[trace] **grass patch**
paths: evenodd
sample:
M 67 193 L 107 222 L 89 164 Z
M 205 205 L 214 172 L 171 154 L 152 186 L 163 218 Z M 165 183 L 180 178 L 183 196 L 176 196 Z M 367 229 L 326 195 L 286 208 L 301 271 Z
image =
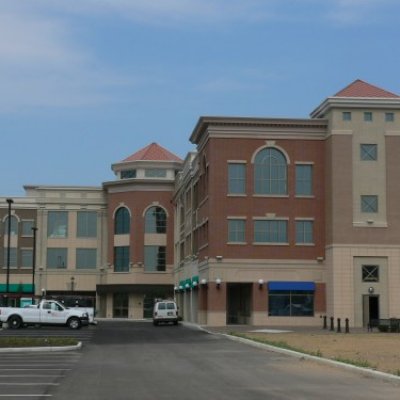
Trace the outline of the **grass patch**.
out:
M 322 352 L 318 349 L 317 351 L 307 351 L 301 348 L 295 347 L 290 345 L 284 341 L 277 341 L 251 336 L 253 335 L 230 332 L 231 335 L 255 341 L 261 343 L 284 349 L 293 351 L 322 358 L 323 356 Z M 376 369 L 377 367 L 366 360 L 360 359 L 351 359 L 339 357 L 335 357 L 333 360 L 347 364 L 359 367 L 372 369 Z M 400 370 L 396 370 L 395 374 L 400 375 Z
M 43 337 L 39 338 L 27 337 L 0 337 L 0 348 L 25 347 L 43 347 L 50 346 L 48 347 L 59 346 L 64 346 L 77 345 L 79 341 L 73 338 L 63 337 Z
M 318 349 L 317 351 L 306 351 L 306 350 L 289 345 L 287 342 L 281 340 L 279 341 L 257 338 L 250 335 L 233 332 L 230 333 L 230 335 L 243 338 L 252 340 L 256 342 L 269 345 L 280 348 L 297 352 L 313 356 L 319 357 L 323 357 L 323 356 L 322 352 Z
M 366 360 L 359 359 L 355 360 L 339 357 L 335 357 L 334 360 L 340 362 L 352 365 L 359 367 L 365 368 L 376 369 L 376 366 L 375 366 L 371 364 Z

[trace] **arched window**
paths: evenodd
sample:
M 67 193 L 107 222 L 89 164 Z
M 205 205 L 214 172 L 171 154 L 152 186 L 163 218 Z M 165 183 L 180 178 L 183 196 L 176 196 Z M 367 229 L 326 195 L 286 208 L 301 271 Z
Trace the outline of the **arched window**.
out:
M 115 216 L 115 220 L 114 233 L 117 234 L 128 234 L 130 231 L 130 214 L 127 208 L 123 207 L 121 207 L 116 211 Z
M 153 206 L 148 209 L 145 214 L 145 233 L 166 233 L 166 227 L 167 223 L 166 219 L 166 211 L 162 208 L 157 206 Z
M 278 195 L 287 194 L 287 162 L 283 153 L 274 148 L 264 148 L 256 155 L 254 163 L 255 193 L 257 194 Z

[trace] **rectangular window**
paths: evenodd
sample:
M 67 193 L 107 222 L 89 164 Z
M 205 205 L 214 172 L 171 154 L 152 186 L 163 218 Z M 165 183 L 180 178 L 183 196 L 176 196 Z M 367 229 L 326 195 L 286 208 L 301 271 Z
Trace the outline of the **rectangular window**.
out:
M 313 242 L 313 221 L 296 221 L 296 243 L 299 244 L 312 244 Z
M 77 214 L 77 237 L 90 238 L 97 238 L 97 212 L 93 211 L 79 211 Z
M 372 112 L 364 112 L 364 121 L 368 122 L 372 122 L 373 118 L 373 116 Z
M 153 168 L 151 169 L 145 169 L 145 177 L 161 178 L 165 178 L 166 176 L 167 171 L 165 169 L 157 168 Z
M 245 194 L 246 190 L 246 165 L 241 163 L 228 163 L 228 194 Z
M 166 271 L 166 246 L 144 246 L 144 268 L 145 272 L 149 272 Z
M 132 169 L 130 170 L 122 170 L 120 173 L 120 177 L 121 179 L 125 179 L 136 178 L 136 170 Z
M 254 220 L 254 241 L 257 243 L 288 243 L 288 237 L 287 226 L 288 224 L 286 220 Z
M 10 222 L 10 226 L 9 225 L 9 221 L 8 216 L 4 221 L 4 235 L 8 235 L 8 229 L 10 228 L 10 236 L 18 235 L 18 221 L 16 217 L 15 216 L 11 216 Z
M 117 272 L 129 272 L 130 255 L 129 246 L 116 246 L 118 247 L 114 247 L 114 271 Z
M 245 242 L 245 220 L 241 219 L 229 219 L 228 222 L 228 242 L 234 243 L 237 242 L 241 243 Z
M 362 195 L 361 198 L 361 211 L 365 213 L 377 213 L 378 211 L 378 196 L 374 195 Z
M 52 269 L 66 269 L 67 267 L 67 249 L 65 248 L 48 248 L 47 251 L 47 268 Z
M 18 260 L 17 259 L 17 248 L 11 247 L 10 246 L 9 259 L 9 264 L 10 268 L 16 268 Z M 8 254 L 7 247 L 4 247 L 3 252 L 4 257 L 3 258 L 4 262 L 3 267 L 7 268 L 8 264 L 7 265 L 7 260 Z
M 33 250 L 31 249 L 23 249 L 20 251 L 21 259 L 21 267 L 26 268 L 32 268 L 33 256 Z
M 95 269 L 97 264 L 97 250 L 92 248 L 88 249 L 89 248 L 79 248 L 77 249 L 76 250 L 76 269 Z
M 373 161 L 377 160 L 377 145 L 375 144 L 361 144 L 360 147 L 360 156 L 362 161 Z
M 345 121 L 351 121 L 352 117 L 351 112 L 343 112 L 342 115 L 342 120 Z
M 365 282 L 379 282 L 379 266 L 375 265 L 363 265 L 362 268 L 362 281 Z
M 27 237 L 31 237 L 33 236 L 33 232 L 32 229 L 34 226 L 34 221 L 32 220 L 22 220 L 22 236 Z
M 268 298 L 268 304 L 269 316 L 314 316 L 314 291 L 280 290 L 276 291 L 269 291 Z
M 385 114 L 385 121 L 388 122 L 394 122 L 394 113 L 392 112 L 388 112 L 386 113 Z
M 298 164 L 296 167 L 296 195 L 312 195 L 312 187 L 313 165 L 302 165 Z
M 47 228 L 48 232 L 48 238 L 66 238 L 68 233 L 68 212 L 64 211 L 48 211 L 48 224 Z

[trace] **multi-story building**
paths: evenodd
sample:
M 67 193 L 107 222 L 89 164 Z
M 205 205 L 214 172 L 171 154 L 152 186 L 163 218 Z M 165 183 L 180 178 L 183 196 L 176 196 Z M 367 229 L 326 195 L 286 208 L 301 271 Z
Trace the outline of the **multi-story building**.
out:
M 152 307 L 155 298 L 173 298 L 173 263 L 174 209 L 171 202 L 174 190 L 175 175 L 181 168 L 182 160 L 157 144 L 153 143 L 120 162 L 113 165 L 112 168 L 117 177 L 115 181 L 103 183 L 103 188 L 107 198 L 108 220 L 108 243 L 107 248 L 108 260 L 106 272 L 101 283 L 97 288 L 100 315 L 115 317 L 144 318 L 152 316 Z
M 34 292 L 36 297 L 45 296 L 59 299 L 69 304 L 96 305 L 97 316 L 141 318 L 151 315 L 154 298 L 173 297 L 173 207 L 171 203 L 176 173 L 181 167 L 182 160 L 154 143 L 111 167 L 117 178 L 98 187 L 25 186 L 26 197 L 14 198 L 10 208 L 5 198 L 0 200 L 0 218 L 4 240 L 0 248 L 2 252 L 0 302 L 7 304 L 18 304 L 20 298 L 26 298 Z M 11 217 L 11 234 L 7 235 L 9 213 Z M 34 261 L 32 256 L 34 246 L 36 256 Z M 37 228 L 35 238 L 33 234 L 33 227 Z M 8 247 L 8 236 L 11 240 Z
M 210 325 L 241 324 L 266 325 L 321 325 L 321 316 L 348 319 L 351 326 L 365 326 L 371 318 L 400 317 L 400 172 L 396 158 L 400 150 L 400 96 L 358 80 L 324 101 L 311 114 L 311 118 L 297 119 L 218 117 L 200 117 L 189 139 L 197 148 L 182 160 L 154 143 L 111 167 L 117 178 L 97 188 L 26 187 L 27 197 L 14 199 L 10 212 L 5 198 L 0 200 L 0 220 L 3 225 L 1 284 L 0 289 L 4 294 L 8 277 L 8 297 L 28 294 L 34 281 L 36 296 L 43 290 L 54 296 L 96 297 L 98 316 L 138 318 L 150 316 L 151 305 L 156 297 L 176 297 L 184 320 Z M 33 245 L 32 226 L 37 226 L 36 277 L 32 280 Z M 9 212 L 12 216 L 10 238 L 7 233 Z
M 68 304 L 75 304 L 94 305 L 96 296 L 96 286 L 99 282 L 99 270 L 105 265 L 106 255 L 106 208 L 105 197 L 101 187 L 25 186 L 26 197 L 14 198 L 10 208 L 1 208 L 2 233 L 4 232 L 2 267 L 3 277 L 8 275 L 10 284 L 9 290 L 13 305 L 22 294 L 25 298 L 34 291 L 35 295 L 53 297 L 64 301 Z M 10 263 L 7 262 L 8 250 L 8 216 L 11 212 Z M 33 259 L 33 248 L 35 248 L 35 259 Z M 6 203 L 1 198 L 0 203 Z M 5 286 L 2 291 L 7 292 Z
M 197 154 L 187 159 L 176 189 L 177 241 L 175 246 L 178 257 L 175 283 L 179 300 L 188 315 L 196 309 L 199 322 L 211 325 L 242 323 L 278 325 L 297 324 L 319 324 L 322 315 L 349 320 L 351 325 L 363 326 L 372 318 L 400 316 L 400 277 L 399 171 L 395 158 L 400 148 L 400 97 L 394 94 L 358 80 L 325 101 L 311 115 L 311 119 L 230 118 L 201 117 L 189 139 L 197 146 Z

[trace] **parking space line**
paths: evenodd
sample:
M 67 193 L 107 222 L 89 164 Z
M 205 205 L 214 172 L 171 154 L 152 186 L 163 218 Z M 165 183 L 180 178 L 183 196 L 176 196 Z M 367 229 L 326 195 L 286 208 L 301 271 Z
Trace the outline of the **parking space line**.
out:
M 15 397 L 33 397 L 37 398 L 48 397 L 53 397 L 53 395 L 49 394 L 0 394 L 0 397 L 8 397 L 6 398 Z
M 59 383 L 40 382 L 40 383 L 33 382 L 33 383 L 26 382 L 16 383 L 6 382 L 8 383 L 1 383 L 0 381 L 0 386 L 50 386 L 59 386 Z
M 63 376 L 58 374 L 58 375 L 40 374 L 28 374 L 30 375 L 22 374 L 18 374 L 12 375 L 14 374 L 7 375 L 0 375 L 0 378 L 18 378 L 16 377 L 24 378 L 28 378 L 26 377 L 33 378 L 41 378 L 39 377 L 54 378 L 63 377 Z
M 0 367 L 0 371 L 69 371 L 72 369 L 68 368 L 3 368 L 1 369 Z

